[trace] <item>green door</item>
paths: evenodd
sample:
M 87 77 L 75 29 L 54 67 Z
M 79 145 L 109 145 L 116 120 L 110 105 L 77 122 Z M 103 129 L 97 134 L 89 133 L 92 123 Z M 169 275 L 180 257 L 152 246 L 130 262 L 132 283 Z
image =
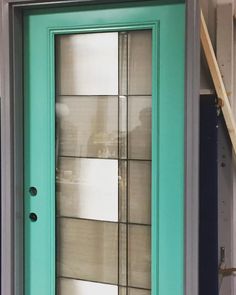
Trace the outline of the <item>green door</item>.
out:
M 24 17 L 24 84 L 25 148 L 24 156 L 25 166 L 25 295 L 174 295 L 183 295 L 184 275 L 184 108 L 185 5 L 180 3 L 162 5 L 157 1 L 147 1 L 143 3 L 76 6 L 70 8 L 27 10 Z

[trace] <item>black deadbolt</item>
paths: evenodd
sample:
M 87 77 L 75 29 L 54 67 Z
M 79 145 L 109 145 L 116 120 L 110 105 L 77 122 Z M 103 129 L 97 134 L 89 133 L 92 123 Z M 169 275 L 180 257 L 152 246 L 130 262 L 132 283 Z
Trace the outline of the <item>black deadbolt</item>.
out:
M 37 221 L 37 215 L 34 213 L 30 213 L 29 216 L 30 220 L 33 222 Z
M 37 195 L 37 191 L 36 187 L 30 187 L 29 190 L 30 195 L 32 196 L 36 196 Z

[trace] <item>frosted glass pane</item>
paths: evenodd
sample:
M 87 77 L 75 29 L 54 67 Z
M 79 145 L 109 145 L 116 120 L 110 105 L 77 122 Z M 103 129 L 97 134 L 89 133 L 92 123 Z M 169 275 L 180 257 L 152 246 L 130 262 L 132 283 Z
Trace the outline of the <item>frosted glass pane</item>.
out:
M 88 219 L 114 221 L 118 221 L 118 160 L 87 159 L 65 158 L 60 158 L 57 174 L 57 201 L 58 215 L 63 216 L 76 217 Z
M 151 291 L 147 290 L 140 289 L 134 288 L 130 288 L 120 287 L 119 290 L 119 295 L 151 295 Z
M 129 161 L 129 178 L 128 182 L 129 186 L 129 222 L 133 223 L 150 224 L 151 222 L 151 161 Z
M 144 30 L 142 31 L 133 31 L 129 32 L 128 36 L 129 36 L 128 40 L 129 48 L 129 76 L 128 74 L 129 94 L 132 95 L 152 95 L 152 32 L 149 30 Z
M 125 287 L 119 287 L 119 295 L 128 295 L 127 292 L 127 288 Z
M 128 102 L 129 126 L 128 141 L 129 145 L 128 148 L 129 158 L 132 159 L 147 159 L 145 160 L 151 159 L 151 136 L 152 132 L 151 128 L 152 114 L 151 108 L 152 104 L 152 100 L 150 96 L 130 96 Z
M 118 154 L 118 109 L 117 105 L 118 97 L 106 97 L 100 96 L 86 97 L 58 96 L 56 105 L 57 121 L 57 141 L 59 146 L 58 153 L 61 155 L 71 156 L 92 157 L 113 158 L 117 158 Z
M 128 251 L 129 259 L 128 258 L 129 266 L 129 286 L 132 287 L 144 288 L 151 289 L 151 226 L 133 225 L 129 225 L 129 244 L 128 242 L 129 247 Z
M 118 95 L 118 33 L 94 33 L 92 34 L 78 34 L 58 36 L 57 41 L 57 94 L 64 95 Z
M 129 288 L 128 291 L 128 295 L 151 295 L 151 291 L 147 290 L 136 289 L 134 288 Z
M 57 255 L 58 263 L 58 275 L 60 276 L 72 278 L 117 284 L 118 282 L 118 224 L 116 223 L 105 222 L 64 218 L 58 218 L 58 251 Z
M 58 295 L 118 295 L 118 287 L 113 285 L 90 282 L 88 282 L 79 280 L 67 279 L 58 279 Z

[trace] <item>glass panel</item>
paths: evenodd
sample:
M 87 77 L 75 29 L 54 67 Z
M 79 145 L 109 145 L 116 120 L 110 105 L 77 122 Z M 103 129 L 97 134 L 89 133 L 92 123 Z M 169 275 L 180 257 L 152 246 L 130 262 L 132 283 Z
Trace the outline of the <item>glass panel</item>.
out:
M 59 145 L 59 149 L 58 151 L 59 155 L 68 156 L 92 157 L 113 158 L 117 158 L 118 154 L 118 107 L 117 109 L 118 101 L 117 97 L 106 97 L 100 96 L 88 97 L 74 96 L 76 97 L 68 96 L 58 96 L 56 105 L 57 119 L 57 140 Z
M 150 96 L 138 97 L 140 96 L 130 96 L 128 101 L 129 129 L 128 141 L 129 145 L 128 147 L 129 155 L 129 159 L 143 159 L 147 160 L 151 159 L 151 110 L 152 100 Z
M 64 277 L 72 278 L 95 281 L 96 282 L 104 282 L 113 284 L 117 284 L 118 276 L 118 224 L 115 223 L 65 218 L 59 218 L 58 221 L 58 275 Z
M 58 295 L 94 295 L 98 294 L 125 295 L 150 295 L 151 259 L 151 112 L 152 103 L 151 82 L 151 30 L 113 33 L 70 35 L 56 37 L 57 58 L 56 63 L 57 76 L 56 119 L 56 167 L 57 229 L 57 261 Z
M 127 245 L 127 235 L 128 233 L 126 224 L 119 224 L 119 285 L 126 286 L 127 284 L 127 277 L 128 273 L 127 272 L 127 260 L 128 256 Z
M 122 95 L 127 95 L 128 93 L 128 88 L 127 90 L 128 84 L 128 37 L 131 32 L 127 33 L 128 32 L 120 32 L 119 37 L 119 94 Z
M 118 160 L 86 159 L 63 158 L 65 157 L 59 159 L 57 174 L 57 208 L 59 216 L 65 216 L 82 218 L 99 220 L 118 221 Z
M 56 41 L 57 47 L 57 94 L 64 95 L 118 95 L 118 33 L 104 33 L 102 34 L 96 33 L 94 34 L 84 34 L 64 35 L 58 36 Z
M 119 287 L 119 295 L 128 295 L 128 289 L 125 287 Z
M 124 223 L 127 222 L 127 181 L 127 161 L 122 161 L 119 161 L 119 221 Z
M 127 131 L 128 119 L 128 115 L 127 111 L 128 105 L 128 98 L 125 96 L 119 96 L 119 146 L 118 144 L 119 152 L 119 158 L 122 159 L 126 159 L 127 157 L 127 146 L 128 142 L 127 137 L 128 129 Z
M 134 288 L 129 288 L 128 291 L 129 289 L 128 295 L 151 295 L 151 292 L 147 290 L 138 289 Z
M 118 295 L 118 287 L 113 285 L 90 282 L 88 282 L 79 280 L 67 279 L 59 279 L 58 282 L 58 295 L 65 295 L 63 294 L 70 295 Z
M 128 251 L 129 271 L 129 286 L 134 287 L 150 289 L 151 287 L 151 279 L 150 275 L 151 265 L 151 255 L 150 251 L 151 245 L 151 226 L 135 225 L 129 225 L 129 241 L 128 245 L 129 245 Z
M 129 32 L 129 37 L 128 42 L 129 46 L 128 51 L 129 49 L 129 58 L 128 62 L 129 66 L 129 71 L 128 75 L 129 83 L 129 95 L 151 95 L 152 91 L 152 77 L 151 79 L 152 71 L 152 32 L 145 30 L 143 31 L 137 31 Z
M 128 180 L 129 186 L 129 222 L 134 223 L 147 224 L 151 223 L 151 161 L 129 161 L 129 182 Z

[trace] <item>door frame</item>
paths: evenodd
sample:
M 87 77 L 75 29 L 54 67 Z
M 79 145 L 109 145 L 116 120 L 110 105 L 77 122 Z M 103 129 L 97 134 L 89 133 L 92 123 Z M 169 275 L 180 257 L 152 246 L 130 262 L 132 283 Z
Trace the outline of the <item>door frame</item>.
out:
M 0 13 L 1 17 L 0 28 L 0 72 L 1 120 L 1 258 L 1 294 L 8 295 L 23 295 L 23 201 L 18 197 L 23 195 L 23 180 L 22 176 L 23 166 L 23 127 L 22 52 L 22 20 L 23 10 L 29 8 L 40 8 L 44 6 L 59 6 L 85 4 L 120 2 L 139 2 L 136 0 L 110 1 L 104 0 L 1 0 L 0 5 Z M 185 107 L 185 294 L 198 295 L 198 183 L 199 135 L 199 98 L 200 58 L 199 25 L 199 5 L 198 0 L 188 0 L 186 12 L 186 62 Z M 167 1 L 172 3 L 177 1 Z
M 148 29 L 152 30 L 152 59 L 153 63 L 152 71 L 152 172 L 152 294 L 170 294 L 174 292 L 183 295 L 183 221 L 184 143 L 184 60 L 185 21 L 184 17 L 185 7 L 182 3 L 173 5 L 160 5 L 156 2 L 143 2 L 139 5 L 95 5 L 91 13 L 87 6 L 80 8 L 58 9 L 30 10 L 25 12 L 24 23 L 24 66 L 25 70 L 24 75 L 25 133 L 25 166 L 25 233 L 25 294 L 42 293 L 44 288 L 54 295 L 55 265 L 55 203 L 54 199 L 55 191 L 55 175 L 54 163 L 55 155 L 54 114 L 55 83 L 54 46 L 54 36 L 58 34 L 139 30 Z M 29 198 L 28 187 L 33 185 L 37 186 L 41 192 L 37 198 Z M 40 222 L 36 224 L 29 222 L 28 216 L 31 210 L 40 215 Z M 105 15 L 103 19 L 99 18 L 101 14 Z M 39 283 L 38 276 L 42 276 Z M 171 32 L 172 26 L 176 29 Z M 39 242 L 37 237 L 41 237 Z

